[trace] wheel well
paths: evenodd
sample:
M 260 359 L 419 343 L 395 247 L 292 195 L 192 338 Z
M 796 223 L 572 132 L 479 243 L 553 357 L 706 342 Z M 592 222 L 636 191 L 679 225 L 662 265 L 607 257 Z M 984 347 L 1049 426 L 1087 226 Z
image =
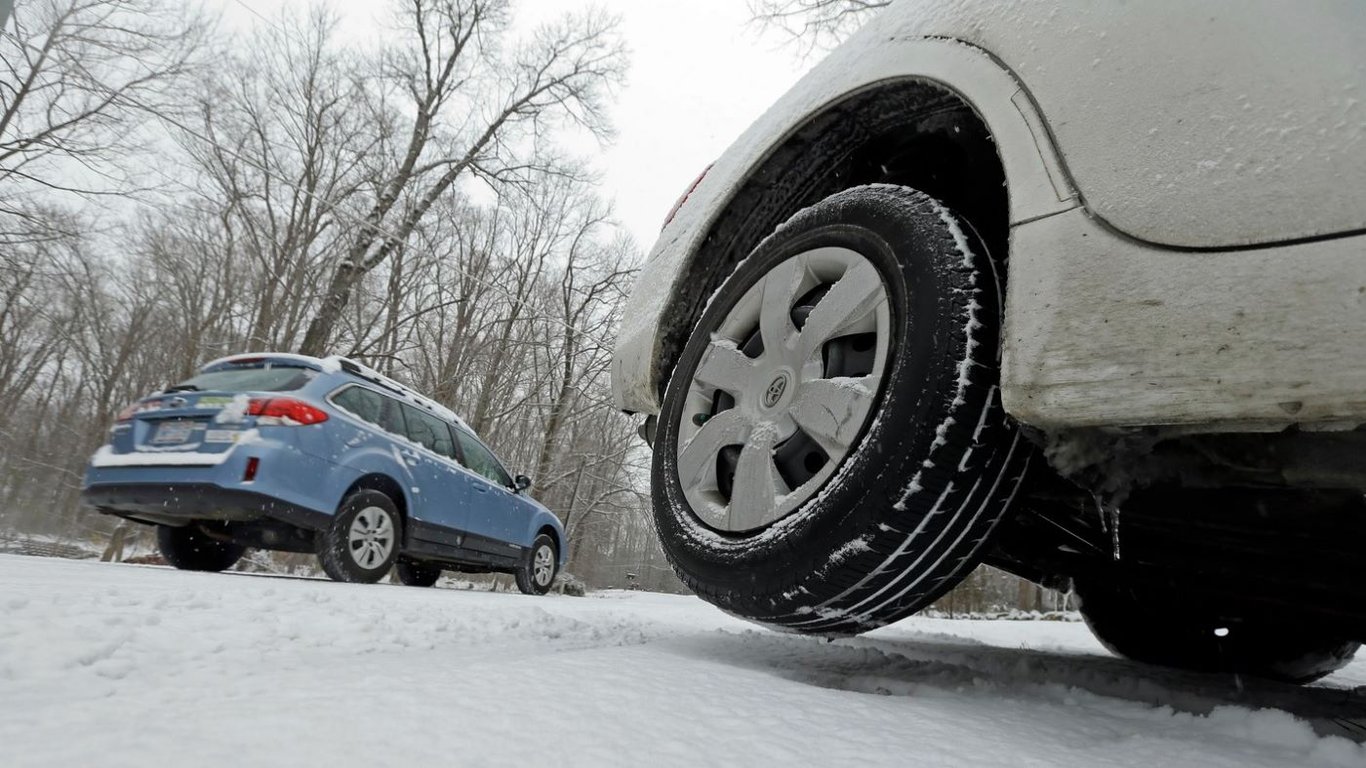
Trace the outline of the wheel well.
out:
M 548 536 L 555 542 L 557 557 L 563 553 L 563 546 L 558 533 L 551 525 L 543 525 L 537 532 L 537 537 L 543 534 Z
M 988 128 L 969 103 L 958 94 L 932 82 L 908 79 L 887 82 L 854 93 L 817 114 L 792 133 L 753 170 L 716 219 L 686 269 L 688 289 L 673 296 L 666 312 L 655 373 L 662 392 L 674 365 L 709 297 L 742 258 L 791 215 L 841 190 L 876 182 L 910 186 L 933 196 L 972 225 L 992 256 L 1004 266 L 1008 246 L 1009 208 L 1004 169 Z
M 390 498 L 398 509 L 399 514 L 405 525 L 404 530 L 406 535 L 407 513 L 406 496 L 401 485 L 391 477 L 378 473 L 372 473 L 363 476 L 355 481 L 345 492 L 342 497 L 343 500 L 360 489 L 374 490 L 383 493 Z

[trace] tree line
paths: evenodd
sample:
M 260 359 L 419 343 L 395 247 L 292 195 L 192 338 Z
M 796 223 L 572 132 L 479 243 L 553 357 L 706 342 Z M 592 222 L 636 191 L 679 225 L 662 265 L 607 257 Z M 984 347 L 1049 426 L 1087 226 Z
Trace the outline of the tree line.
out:
M 81 470 L 121 407 L 192 372 L 209 359 L 245 351 L 284 350 L 355 357 L 458 411 L 516 469 L 533 475 L 536 495 L 565 522 L 571 543 L 569 570 L 593 585 L 680 590 L 658 547 L 649 514 L 649 455 L 609 400 L 609 347 L 640 251 L 617 227 L 590 171 L 558 150 L 557 136 L 570 129 L 610 138 L 607 110 L 627 66 L 615 19 L 590 10 L 519 32 L 509 0 L 387 0 L 376 39 L 361 42 L 338 34 L 338 20 L 321 6 L 261 20 L 246 34 L 226 35 L 216 21 L 175 0 L 20 0 L 0 33 L 0 534 L 43 533 L 96 542 L 110 536 L 117 522 L 80 507 Z M 751 0 L 756 18 L 789 29 L 797 39 L 842 33 L 884 0 Z M 1001 573 L 980 570 L 935 607 L 952 613 L 1053 607 L 1059 600 Z
M 171 0 L 19 0 L 0 41 L 0 529 L 84 536 L 107 534 L 115 523 L 79 507 L 80 472 L 119 409 L 224 354 L 270 350 L 349 355 L 417 388 L 459 412 L 514 467 L 534 475 L 537 496 L 563 519 L 571 540 L 570 570 L 599 583 L 627 584 L 626 572 L 654 572 L 663 564 L 649 529 L 644 454 L 629 422 L 612 408 L 608 388 L 609 344 L 640 250 L 615 224 L 591 172 L 558 149 L 557 137 L 570 129 L 610 138 L 606 110 L 627 66 L 615 19 L 589 10 L 519 32 L 509 0 L 390 0 L 375 40 L 345 40 L 334 16 L 321 7 L 260 20 L 245 35 L 225 36 L 212 19 Z

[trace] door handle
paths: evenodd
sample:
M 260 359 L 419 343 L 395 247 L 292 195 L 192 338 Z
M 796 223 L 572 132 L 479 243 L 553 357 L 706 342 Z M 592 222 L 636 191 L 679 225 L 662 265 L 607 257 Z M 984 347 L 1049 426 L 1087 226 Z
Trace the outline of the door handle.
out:
M 485 484 L 481 483 L 474 483 L 473 486 L 475 491 L 481 493 L 485 493 L 489 490 L 489 486 Z

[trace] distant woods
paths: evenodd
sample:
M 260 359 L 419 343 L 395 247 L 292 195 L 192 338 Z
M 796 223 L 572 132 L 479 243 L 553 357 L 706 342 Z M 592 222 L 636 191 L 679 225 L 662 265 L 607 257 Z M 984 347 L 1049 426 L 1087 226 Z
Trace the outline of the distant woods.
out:
M 832 47 L 870 18 L 874 13 L 891 4 L 894 0 L 747 0 L 753 19 L 763 25 L 785 32 L 800 49 L 809 52 Z
M 0 529 L 83 536 L 110 531 L 113 522 L 77 508 L 81 468 L 120 408 L 220 355 L 262 349 L 353 355 L 459 411 L 518 470 L 534 474 L 536 495 L 563 519 L 572 539 L 570 570 L 599 583 L 626 583 L 626 574 L 661 569 L 648 521 L 644 450 L 608 395 L 608 347 L 639 258 L 639 248 L 617 229 L 590 173 L 556 147 L 564 130 L 609 137 L 607 109 L 627 66 L 614 18 L 591 12 L 564 16 L 534 29 L 516 27 L 508 0 L 392 0 L 368 40 L 342 38 L 336 20 L 321 8 L 260 20 L 244 35 L 227 39 L 215 22 L 172 0 L 19 0 L 0 36 Z

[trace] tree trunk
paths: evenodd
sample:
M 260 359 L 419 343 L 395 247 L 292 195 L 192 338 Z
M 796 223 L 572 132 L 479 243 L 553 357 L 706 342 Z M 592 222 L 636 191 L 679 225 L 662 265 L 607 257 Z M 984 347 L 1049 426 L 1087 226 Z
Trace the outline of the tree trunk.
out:
M 326 355 L 335 326 L 349 302 L 351 294 L 360 274 L 349 260 L 339 264 L 334 272 L 320 309 L 308 326 L 304 339 L 299 349 L 300 354 L 321 357 Z

